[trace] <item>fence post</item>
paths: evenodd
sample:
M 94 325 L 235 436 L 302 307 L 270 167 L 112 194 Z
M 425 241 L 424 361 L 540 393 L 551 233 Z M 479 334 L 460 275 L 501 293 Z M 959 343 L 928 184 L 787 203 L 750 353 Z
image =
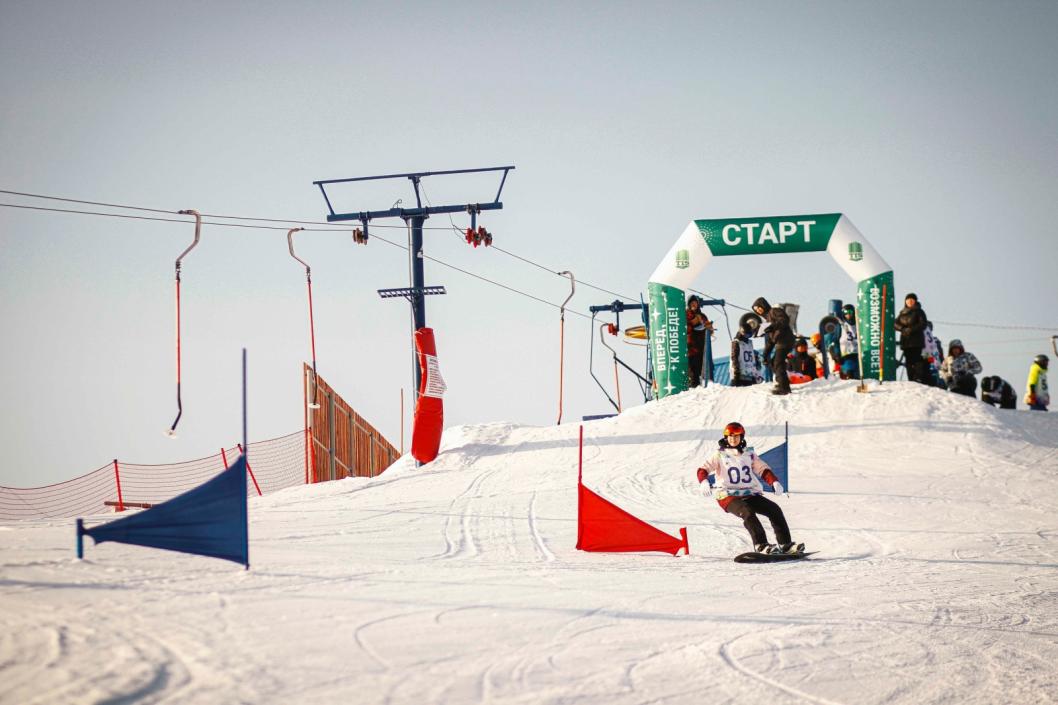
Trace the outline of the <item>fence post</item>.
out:
M 117 511 L 120 512 L 124 511 L 123 499 L 122 494 L 119 469 L 119 464 L 117 459 L 114 459 L 113 462 L 115 477 L 118 500 L 118 504 Z
M 309 449 L 311 442 L 311 437 L 309 427 L 307 391 L 307 375 L 303 364 L 303 401 L 304 423 L 304 432 L 303 434 L 305 446 L 305 455 L 304 459 L 305 469 L 305 484 L 309 484 Z
M 375 469 L 376 461 L 375 457 L 376 453 L 375 448 L 376 441 L 373 433 L 368 432 L 368 437 L 370 442 L 369 453 L 369 477 L 375 477 Z
M 261 490 L 250 466 L 248 460 L 246 460 L 246 465 L 247 471 L 250 477 L 259 496 L 263 496 Z M 243 448 L 241 443 L 237 443 L 237 447 L 241 455 L 245 458 L 246 454 Z
M 336 479 L 336 431 L 335 396 L 332 392 L 328 394 L 328 453 L 329 467 L 328 471 L 329 475 L 328 479 L 332 481 Z

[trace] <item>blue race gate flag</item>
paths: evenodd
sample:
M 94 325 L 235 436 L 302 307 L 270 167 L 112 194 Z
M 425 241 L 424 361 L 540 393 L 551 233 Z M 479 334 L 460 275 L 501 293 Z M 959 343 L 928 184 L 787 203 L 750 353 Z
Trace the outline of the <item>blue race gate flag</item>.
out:
M 788 441 L 758 456 L 770 467 L 787 492 L 790 488 L 788 478 Z M 762 483 L 765 492 L 774 492 L 773 488 L 765 483 Z
M 88 529 L 78 519 L 78 556 L 82 554 L 82 535 L 89 535 L 97 544 L 109 541 L 132 544 L 207 556 L 233 561 L 248 567 L 247 491 L 245 457 L 240 457 L 232 466 L 207 482 L 179 496 L 136 514 Z

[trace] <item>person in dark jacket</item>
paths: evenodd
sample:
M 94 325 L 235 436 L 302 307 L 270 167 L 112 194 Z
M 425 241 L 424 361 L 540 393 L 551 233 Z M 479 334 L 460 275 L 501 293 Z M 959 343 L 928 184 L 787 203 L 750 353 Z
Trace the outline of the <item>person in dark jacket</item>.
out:
M 927 318 L 925 313 L 922 309 L 916 294 L 910 293 L 905 296 L 905 306 L 895 320 L 895 330 L 901 333 L 899 344 L 904 353 L 908 380 L 930 385 L 930 376 L 923 354 L 925 343 L 924 333 L 927 323 Z
M 981 400 L 993 406 L 997 405 L 1002 409 L 1016 409 L 1016 394 L 1012 386 L 1007 382 L 998 376 L 993 375 L 984 377 L 981 382 Z
M 703 357 L 708 320 L 701 311 L 700 299 L 696 295 L 692 295 L 687 302 L 686 316 L 687 322 L 687 331 L 689 384 L 692 389 L 701 385 L 704 358 Z
M 763 335 L 767 338 L 763 353 L 765 361 L 770 363 L 776 385 L 771 393 L 779 395 L 785 395 L 790 393 L 790 385 L 787 373 L 787 357 L 794 346 L 795 339 L 785 310 L 778 306 L 772 307 L 764 297 L 759 297 L 752 305 L 753 310 L 769 324 L 763 328 Z
M 808 351 L 808 342 L 803 336 L 796 340 L 794 353 L 790 359 L 790 366 L 793 371 L 807 376 L 814 380 L 817 376 L 817 368 L 815 358 Z

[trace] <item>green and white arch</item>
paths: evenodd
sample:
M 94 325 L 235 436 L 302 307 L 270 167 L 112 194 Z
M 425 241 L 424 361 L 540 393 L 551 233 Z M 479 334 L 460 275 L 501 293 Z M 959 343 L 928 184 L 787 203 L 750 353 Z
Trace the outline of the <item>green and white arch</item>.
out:
M 891 268 L 844 214 L 778 216 L 691 221 L 651 276 L 648 285 L 650 304 L 650 341 L 658 399 L 685 390 L 689 387 L 686 333 L 686 289 L 714 257 L 826 251 L 859 286 L 856 305 L 863 372 L 866 378 L 895 380 L 896 358 L 895 354 L 893 273 Z M 771 286 L 761 281 L 758 288 L 766 295 Z

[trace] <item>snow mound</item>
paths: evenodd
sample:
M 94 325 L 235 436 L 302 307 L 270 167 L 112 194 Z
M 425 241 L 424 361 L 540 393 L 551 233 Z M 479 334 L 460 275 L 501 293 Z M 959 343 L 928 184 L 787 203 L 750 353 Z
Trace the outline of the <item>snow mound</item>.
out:
M 864 395 L 855 382 L 816 381 L 776 398 L 763 386 L 745 389 L 710 386 L 634 408 L 612 418 L 584 423 L 584 482 L 605 497 L 670 533 L 687 526 L 692 555 L 582 553 L 575 546 L 579 423 L 545 428 L 498 422 L 449 428 L 436 461 L 419 468 L 405 456 L 380 476 L 295 488 L 251 501 L 251 570 L 243 572 L 219 561 L 111 544 L 88 548 L 85 562 L 73 561 L 73 531 L 68 522 L 36 523 L 0 533 L 0 660 L 5 686 L 0 702 L 109 702 L 608 703 L 1054 703 L 1058 694 L 1058 416 L 1000 409 L 913 383 L 872 384 Z M 713 449 L 723 426 L 734 419 L 747 427 L 749 443 L 762 452 L 782 442 L 789 423 L 791 495 L 780 501 L 796 538 L 820 553 L 807 561 L 767 566 L 736 565 L 730 559 L 750 543 L 741 522 L 701 495 L 694 471 Z

